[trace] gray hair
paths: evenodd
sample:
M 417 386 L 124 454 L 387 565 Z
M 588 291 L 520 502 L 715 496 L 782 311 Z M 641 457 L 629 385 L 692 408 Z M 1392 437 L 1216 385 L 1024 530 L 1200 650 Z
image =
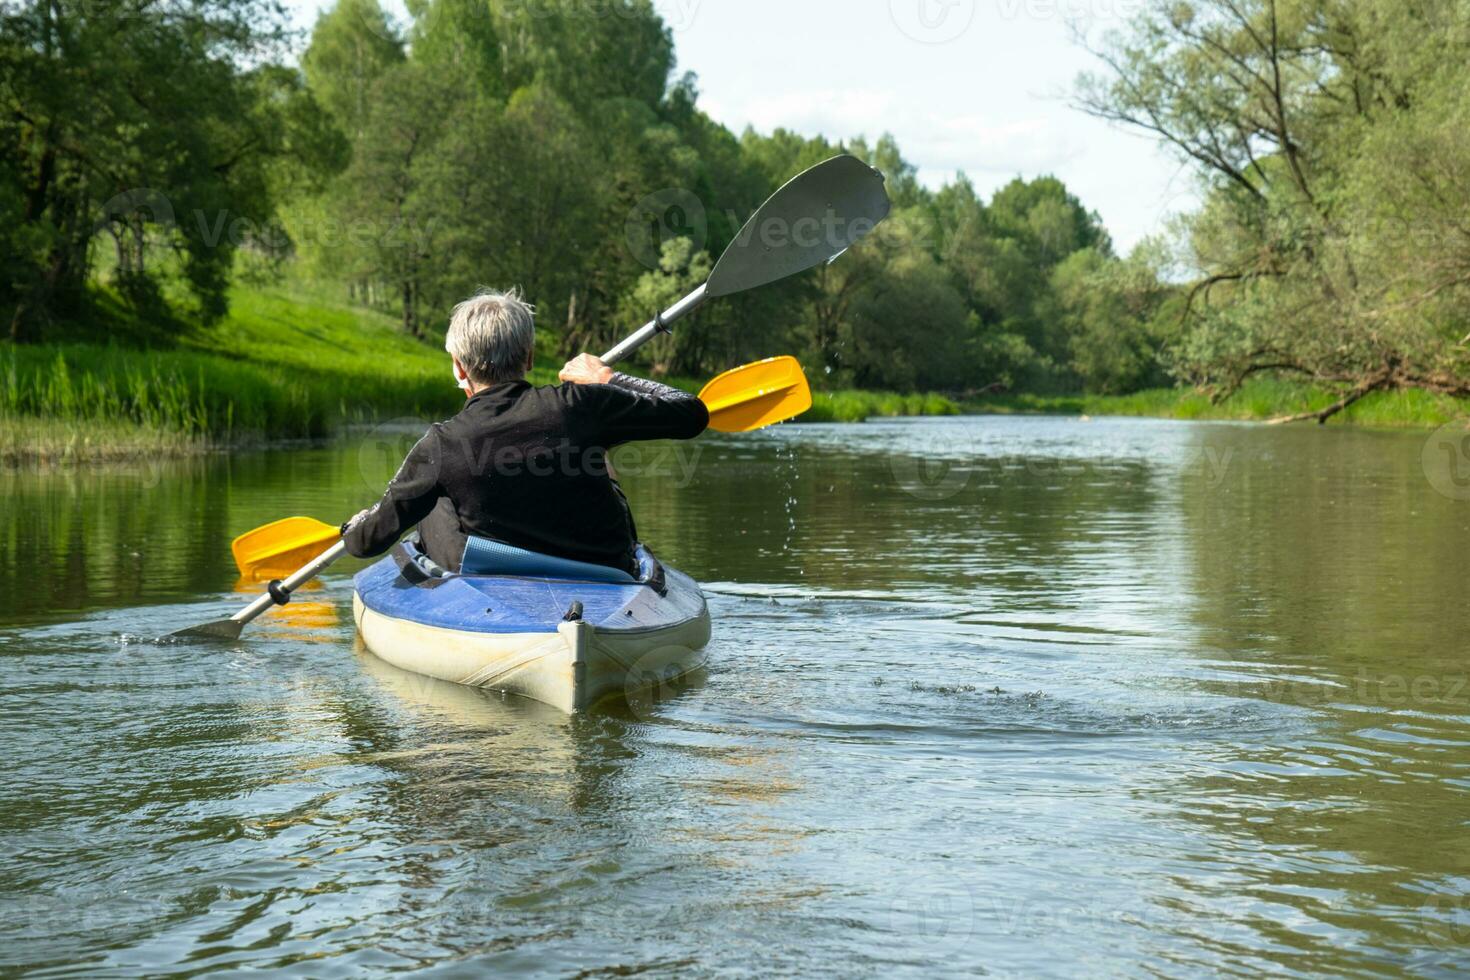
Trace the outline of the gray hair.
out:
M 534 308 L 523 300 L 517 288 L 504 292 L 485 289 L 454 307 L 445 341 L 446 350 L 457 359 L 471 380 L 479 384 L 490 384 L 516 380 L 523 377 L 534 347 Z

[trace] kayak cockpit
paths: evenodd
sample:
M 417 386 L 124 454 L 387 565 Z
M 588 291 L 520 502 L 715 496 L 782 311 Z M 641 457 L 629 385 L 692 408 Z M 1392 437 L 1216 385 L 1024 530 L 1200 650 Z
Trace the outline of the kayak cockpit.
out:
M 600 698 L 662 683 L 702 666 L 710 631 L 708 608 L 697 582 L 672 568 L 665 569 L 646 551 L 639 552 L 646 581 L 607 582 L 523 575 L 450 573 L 432 562 L 411 542 L 405 542 L 355 577 L 354 616 L 366 648 L 394 665 L 455 682 L 521 694 L 574 711 Z
M 354 584 L 368 606 L 385 615 L 443 628 L 483 632 L 554 631 L 575 602 L 582 605 L 582 620 L 600 628 L 627 629 L 655 627 L 693 614 L 686 596 L 669 596 L 668 575 L 656 558 L 640 545 L 638 556 L 642 575 L 639 581 L 611 582 L 522 575 L 452 573 L 435 563 L 410 540 L 397 544 L 388 557 L 358 574 Z

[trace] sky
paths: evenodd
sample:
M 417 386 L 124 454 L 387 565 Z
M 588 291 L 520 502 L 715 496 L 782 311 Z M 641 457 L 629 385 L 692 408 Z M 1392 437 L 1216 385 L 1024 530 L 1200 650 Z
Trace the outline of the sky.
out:
M 739 134 L 748 124 L 765 133 L 777 127 L 835 139 L 891 133 L 926 185 L 937 188 L 962 170 L 985 196 L 1016 176 L 1056 175 L 1090 208 L 1099 212 L 1120 253 L 1163 227 L 1168 214 L 1196 207 L 1195 184 L 1188 170 L 1154 141 L 1087 116 L 1067 103 L 1077 73 L 1096 68 L 1093 58 L 1073 41 L 1071 25 L 1081 26 L 1091 37 L 1124 24 L 1143 0 L 653 0 L 674 34 L 679 73 L 696 72 L 704 111 Z M 307 27 L 331 0 L 289 0 L 300 26 Z M 597 9 L 607 0 L 567 0 Z M 401 2 L 387 0 L 385 6 L 403 16 Z

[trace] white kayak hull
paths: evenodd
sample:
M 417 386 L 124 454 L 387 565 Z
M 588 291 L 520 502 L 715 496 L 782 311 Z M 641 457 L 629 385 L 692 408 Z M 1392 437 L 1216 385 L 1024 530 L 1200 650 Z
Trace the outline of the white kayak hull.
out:
M 668 568 L 662 594 L 649 585 L 615 585 L 488 576 L 452 576 L 430 589 L 414 586 L 384 560 L 359 576 L 353 602 L 356 626 L 367 650 L 398 668 L 464 685 L 531 698 L 568 712 L 582 711 L 605 699 L 631 696 L 667 685 L 704 666 L 711 627 L 707 606 L 696 582 Z M 487 603 L 485 629 L 465 612 Z M 575 602 L 586 618 L 567 621 L 562 616 Z

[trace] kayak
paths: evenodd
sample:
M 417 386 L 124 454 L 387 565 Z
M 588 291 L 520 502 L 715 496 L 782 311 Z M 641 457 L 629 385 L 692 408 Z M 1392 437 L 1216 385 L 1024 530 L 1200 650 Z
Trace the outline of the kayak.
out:
M 444 680 L 531 698 L 570 713 L 590 707 L 605 698 L 631 695 L 672 681 L 703 666 L 712 626 L 700 586 L 689 576 L 661 564 L 641 548 L 639 578 L 618 574 L 622 581 L 601 581 L 562 569 L 524 572 L 450 573 L 428 559 L 412 542 L 404 541 L 354 578 L 354 619 L 366 649 L 396 667 Z

